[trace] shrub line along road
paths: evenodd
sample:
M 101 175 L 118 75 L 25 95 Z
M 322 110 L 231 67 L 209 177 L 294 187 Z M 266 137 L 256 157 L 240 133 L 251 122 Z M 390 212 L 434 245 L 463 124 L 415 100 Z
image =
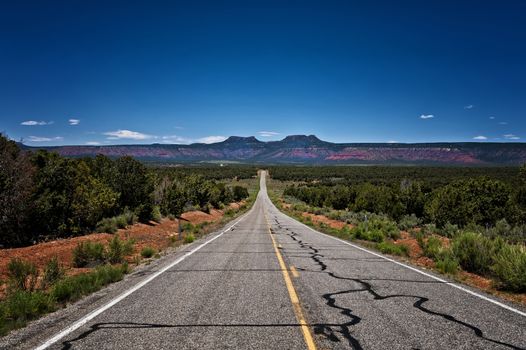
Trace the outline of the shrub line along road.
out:
M 260 192 L 252 209 L 225 230 L 189 246 L 146 271 L 132 274 L 126 280 L 99 293 L 89 305 L 85 301 L 51 315 L 8 337 L 0 345 L 16 341 L 19 348 L 80 349 L 208 349 L 227 348 L 250 349 L 493 349 L 526 349 L 526 319 L 524 311 L 467 288 L 462 287 L 351 244 L 317 232 L 278 211 L 267 196 L 264 172 Z

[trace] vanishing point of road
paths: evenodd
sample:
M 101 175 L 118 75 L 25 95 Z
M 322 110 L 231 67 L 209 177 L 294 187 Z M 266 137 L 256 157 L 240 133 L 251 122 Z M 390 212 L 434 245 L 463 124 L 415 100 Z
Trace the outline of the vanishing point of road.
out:
M 7 347 L 46 349 L 355 349 L 526 349 L 526 314 L 524 309 L 446 280 L 431 273 L 412 267 L 349 243 L 318 232 L 281 213 L 267 197 L 265 175 L 262 171 L 259 196 L 250 211 L 224 229 L 192 244 L 84 300 L 35 322 L 9 337 Z

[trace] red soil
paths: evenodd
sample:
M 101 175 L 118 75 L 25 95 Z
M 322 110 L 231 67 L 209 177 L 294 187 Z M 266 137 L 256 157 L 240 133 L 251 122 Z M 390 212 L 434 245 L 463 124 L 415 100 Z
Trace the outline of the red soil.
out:
M 318 215 L 306 212 L 303 212 L 302 215 L 304 217 L 310 217 L 313 223 L 318 225 L 322 223 L 332 228 L 337 229 L 341 229 L 346 226 L 350 228 L 354 227 L 353 226 L 344 222 L 337 220 L 331 219 L 323 215 Z
M 11 259 L 17 258 L 34 263 L 41 272 L 49 260 L 56 256 L 62 266 L 66 268 L 68 274 L 76 274 L 88 271 L 91 269 L 83 268 L 73 268 L 72 263 L 73 249 L 81 242 L 100 242 L 105 244 L 111 240 L 114 236 L 113 234 L 101 233 L 93 233 L 87 235 L 64 239 L 60 239 L 22 248 L 0 249 L 0 295 L 5 287 L 2 283 L 8 278 L 7 265 Z M 134 250 L 134 254 L 138 254 L 144 247 L 149 246 L 159 251 L 165 249 L 171 245 L 170 237 L 178 234 L 178 221 L 165 218 L 160 223 L 152 222 L 148 224 L 137 223 L 124 229 L 119 229 L 116 234 L 122 239 L 132 239 L 135 241 Z M 223 216 L 223 210 L 211 210 L 210 214 L 199 211 L 186 212 L 181 216 L 185 221 L 196 225 L 204 222 L 213 223 L 219 222 Z M 230 204 L 230 208 L 237 210 L 244 205 L 244 202 Z

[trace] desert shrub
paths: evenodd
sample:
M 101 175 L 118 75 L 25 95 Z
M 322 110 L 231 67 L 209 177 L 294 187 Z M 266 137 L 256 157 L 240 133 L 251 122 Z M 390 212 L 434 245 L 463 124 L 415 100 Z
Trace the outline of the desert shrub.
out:
M 76 267 L 83 267 L 95 264 L 99 264 L 105 261 L 105 251 L 103 243 L 89 242 L 81 242 L 77 244 L 73 251 L 73 265 Z
M 370 241 L 377 242 L 382 242 L 386 237 L 385 233 L 379 229 L 375 228 L 368 227 L 366 223 L 362 223 L 356 226 L 350 231 L 352 238 L 357 239 Z
M 93 271 L 88 273 L 67 277 L 57 282 L 52 288 L 50 294 L 56 301 L 63 302 L 74 301 L 85 295 L 95 292 L 107 284 L 121 280 L 128 268 L 126 264 L 119 266 L 104 265 L 98 267 Z
M 398 245 L 391 242 L 385 241 L 378 243 L 376 246 L 378 250 L 385 254 L 389 254 L 403 256 L 407 256 L 409 253 L 409 247 L 406 245 L 400 244 Z
M 422 248 L 423 250 L 424 255 L 434 260 L 438 258 L 440 255 L 443 249 L 442 244 L 442 242 L 438 237 L 434 236 L 430 236 L 424 243 Z
M 408 230 L 412 228 L 414 228 L 420 225 L 422 221 L 414 214 L 410 214 L 412 215 L 406 215 L 401 218 L 398 223 L 398 225 L 399 229 L 404 230 Z
M 460 231 L 458 225 L 450 224 L 452 223 L 447 222 L 442 228 L 438 229 L 437 233 L 445 237 L 452 238 L 456 236 L 459 232 Z
M 162 219 L 162 215 L 159 206 L 154 206 L 152 210 L 152 220 L 158 223 L 160 223 Z
M 194 235 L 192 234 L 187 234 L 184 238 L 184 242 L 187 243 L 192 243 L 195 239 Z
M 434 234 L 436 234 L 438 231 L 436 225 L 432 224 L 427 224 L 422 226 L 421 231 L 424 236 L 428 236 Z
M 247 188 L 240 186 L 237 185 L 232 188 L 233 198 L 235 202 L 240 201 L 250 196 L 249 195 Z
M 435 261 L 435 265 L 438 270 L 443 273 L 452 275 L 457 273 L 459 263 L 451 253 L 444 253 L 440 255 L 440 257 Z
M 35 291 L 31 292 L 26 290 L 18 290 L 8 295 L 0 304 L 0 335 L 5 335 L 8 331 L 25 326 L 26 322 L 36 318 L 46 313 L 54 310 L 55 306 L 53 298 L 40 291 Z
M 55 283 L 59 280 L 64 277 L 65 273 L 64 270 L 60 264 L 57 257 L 55 255 L 46 265 L 44 271 L 43 279 L 42 281 L 43 287 L 47 288 Z
M 124 261 L 124 257 L 131 254 L 133 251 L 133 241 L 129 240 L 123 241 L 117 236 L 114 236 L 112 240 L 109 242 L 107 252 L 107 261 L 113 264 L 121 263 Z
M 32 291 L 35 289 L 38 279 L 38 270 L 36 266 L 32 263 L 18 258 L 15 258 L 10 260 L 8 264 L 8 271 L 9 285 L 12 289 L 22 291 Z
M 108 233 L 112 234 L 116 232 L 117 232 L 118 226 L 118 220 L 115 218 L 105 218 L 100 221 L 97 224 L 96 231 L 102 233 Z
M 494 258 L 502 246 L 502 241 L 498 240 L 492 240 L 477 233 L 469 232 L 461 232 L 452 242 L 452 250 L 455 256 L 458 260 L 461 267 L 467 271 L 482 274 L 488 274 L 493 263 Z
M 504 244 L 500 250 L 495 256 L 494 263 L 492 270 L 499 281 L 499 287 L 508 290 L 515 292 L 526 292 L 526 253 L 525 248 L 517 245 Z
M 141 251 L 141 256 L 145 258 L 151 258 L 155 253 L 155 249 L 151 247 L 147 246 L 148 247 L 144 247 Z

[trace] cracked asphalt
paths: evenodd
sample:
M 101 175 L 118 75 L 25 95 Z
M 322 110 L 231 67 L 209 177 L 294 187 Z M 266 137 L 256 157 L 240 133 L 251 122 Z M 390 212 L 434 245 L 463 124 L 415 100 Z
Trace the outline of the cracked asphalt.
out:
M 267 197 L 264 172 L 260 192 L 252 210 L 239 220 L 232 229 L 215 233 L 129 276 L 125 280 L 79 302 L 33 323 L 0 341 L 1 348 L 35 348 L 94 310 L 99 309 L 145 278 L 187 254 L 183 260 L 119 302 L 50 345 L 50 349 L 309 349 L 305 329 L 313 336 L 317 349 L 526 349 L 526 317 L 476 296 L 313 230 L 278 211 Z M 302 327 L 302 320 L 293 304 L 290 287 L 285 283 L 288 275 L 308 327 Z M 287 267 L 284 272 L 278 261 L 279 254 Z M 211 240 L 208 244 L 195 251 L 202 244 Z M 289 272 L 292 267 L 298 272 Z

